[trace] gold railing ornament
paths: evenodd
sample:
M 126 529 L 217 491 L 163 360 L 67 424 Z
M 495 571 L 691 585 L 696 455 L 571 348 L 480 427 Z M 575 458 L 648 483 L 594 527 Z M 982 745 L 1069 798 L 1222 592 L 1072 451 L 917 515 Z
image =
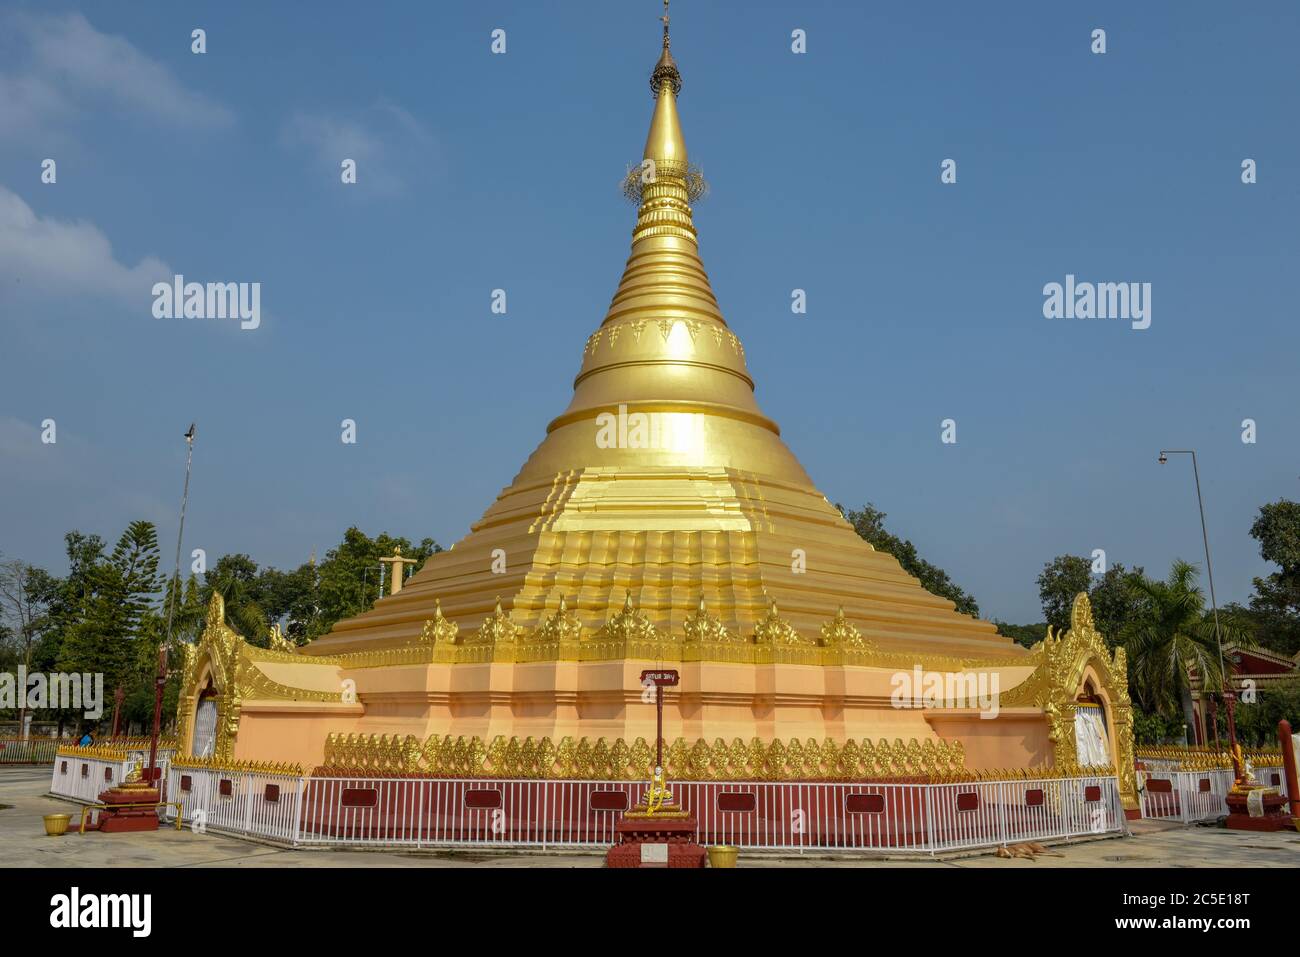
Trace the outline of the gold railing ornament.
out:
M 90 745 L 86 746 L 70 745 L 62 745 L 57 748 L 56 755 L 60 757 L 88 758 L 112 761 L 125 761 L 129 756 L 125 746 L 111 745 Z
M 564 737 L 558 740 L 498 736 L 486 742 L 477 737 L 431 736 L 422 743 L 415 736 L 334 734 L 327 737 L 323 767 L 328 772 L 377 774 L 417 774 L 438 777 L 502 777 L 536 779 L 647 780 L 654 772 L 654 751 L 642 737 L 631 741 Z M 778 740 L 688 741 L 679 737 L 664 747 L 664 773 L 679 780 L 828 781 L 909 779 L 924 780 L 969 780 L 960 741 L 886 741 Z
M 867 640 L 853 624 L 846 619 L 842 604 L 837 609 L 835 617 L 821 626 L 821 645 L 825 647 L 870 650 L 874 649 L 874 643 Z
M 640 609 L 634 606 L 630 590 L 627 590 L 622 610 L 609 619 L 596 635 L 594 641 L 607 642 L 627 648 L 635 644 L 664 641 L 666 638 Z
M 775 600 L 769 602 L 768 616 L 755 626 L 754 643 L 762 645 L 780 646 L 785 645 L 804 645 L 817 644 L 814 640 L 802 635 L 784 619 L 780 617 Z
M 738 642 L 743 640 L 740 636 L 728 630 L 721 620 L 709 614 L 707 610 L 704 597 L 701 595 L 697 609 L 686 618 L 683 625 L 686 642 L 696 644 Z
M 435 614 L 433 619 L 426 620 L 422 629 L 419 642 L 426 645 L 456 645 L 459 629 L 459 625 L 445 618 L 442 611 L 439 599 L 435 599 Z
M 500 596 L 497 596 L 494 612 L 484 620 L 469 641 L 475 644 L 493 646 L 499 643 L 514 643 L 522 632 L 523 628 L 512 621 L 507 613 L 503 610 Z
M 1231 754 L 1226 748 L 1211 746 L 1147 745 L 1136 749 L 1135 756 L 1137 761 L 1152 762 L 1165 762 L 1173 764 L 1175 770 L 1196 771 L 1208 771 L 1225 769 L 1233 767 Z M 1248 749 L 1242 748 L 1241 755 L 1253 768 L 1276 767 L 1282 766 L 1283 760 L 1281 749 L 1259 748 Z
M 568 609 L 566 600 L 562 595 L 558 610 L 539 625 L 527 638 L 529 642 L 550 644 L 573 643 L 581 640 L 582 626 L 577 616 Z
M 560 609 L 529 630 L 515 623 L 503 612 L 484 621 L 497 640 L 480 640 L 483 624 L 468 639 L 458 636 L 459 625 L 445 617 L 437 601 L 434 618 L 425 622 L 418 638 L 405 645 L 333 656 L 305 656 L 314 663 L 333 663 L 352 670 L 415 664 L 464 664 L 584 661 L 645 660 L 663 663 L 705 661 L 744 664 L 786 664 L 909 669 L 917 665 L 929 671 L 966 671 L 985 668 L 1038 667 L 1042 658 L 1027 654 L 989 658 L 969 658 L 879 650 L 875 643 L 863 636 L 840 608 L 834 618 L 822 623 L 819 634 L 801 635 L 772 608 L 748 638 L 731 629 L 705 607 L 703 597 L 675 635 L 661 630 L 634 605 L 628 592 L 622 608 L 598 630 L 586 629 L 561 596 Z M 246 648 L 245 654 L 258 658 L 280 654 L 265 649 Z M 1019 686 L 1012 693 L 1023 694 Z
M 200 757 L 186 756 L 177 756 L 169 763 L 172 768 L 188 770 L 203 770 L 219 772 L 271 774 L 301 777 L 304 773 L 301 765 L 293 762 L 276 762 L 256 760 L 234 760 L 222 759 L 215 756 Z

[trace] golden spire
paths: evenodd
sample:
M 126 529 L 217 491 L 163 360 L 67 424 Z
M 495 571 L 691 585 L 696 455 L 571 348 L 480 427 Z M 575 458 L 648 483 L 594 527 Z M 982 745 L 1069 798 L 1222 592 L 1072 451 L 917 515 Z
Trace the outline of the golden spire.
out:
M 656 98 L 660 96 L 661 89 L 665 82 L 671 85 L 674 96 L 680 93 L 682 83 L 680 74 L 671 55 L 669 29 L 668 0 L 664 0 L 664 15 L 660 18 L 664 25 L 662 54 L 652 74 L 650 82 L 652 93 Z
M 607 458 L 625 466 L 634 462 L 658 466 L 680 461 L 683 453 L 702 465 L 710 457 L 702 442 L 707 426 L 700 416 L 715 415 L 754 426 L 776 436 L 780 431 L 758 408 L 739 339 L 727 327 L 700 259 L 691 203 L 703 193 L 703 178 L 689 165 L 675 98 L 681 83 L 665 31 L 663 50 L 650 81 L 657 98 L 644 153 L 645 163 L 631 172 L 625 187 L 638 204 L 630 257 L 600 329 L 589 339 L 570 405 L 548 428 L 549 434 L 572 425 L 591 445 L 594 419 L 624 407 L 631 413 L 655 413 L 672 431 L 672 448 L 659 447 L 642 455 L 621 448 Z M 715 435 L 712 464 L 731 464 L 733 448 Z M 784 447 L 767 450 L 768 463 L 791 460 Z M 534 463 L 555 474 L 548 448 Z M 790 477 L 807 482 L 807 476 L 795 464 Z
M 656 175 L 686 175 L 688 164 L 687 153 L 676 108 L 676 98 L 682 87 L 681 77 L 670 51 L 668 0 L 664 0 L 664 13 L 661 19 L 664 25 L 662 53 L 653 70 L 650 80 L 651 91 L 657 102 L 642 159 L 654 162 Z

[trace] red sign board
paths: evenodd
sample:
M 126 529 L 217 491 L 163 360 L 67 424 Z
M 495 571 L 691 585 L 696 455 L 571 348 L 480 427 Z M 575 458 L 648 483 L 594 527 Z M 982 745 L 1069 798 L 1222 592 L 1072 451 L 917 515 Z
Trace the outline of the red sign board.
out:
M 668 686 L 676 686 L 679 682 L 679 672 L 672 669 L 664 670 L 646 670 L 641 673 L 641 681 L 642 685 L 650 684 L 661 687 Z

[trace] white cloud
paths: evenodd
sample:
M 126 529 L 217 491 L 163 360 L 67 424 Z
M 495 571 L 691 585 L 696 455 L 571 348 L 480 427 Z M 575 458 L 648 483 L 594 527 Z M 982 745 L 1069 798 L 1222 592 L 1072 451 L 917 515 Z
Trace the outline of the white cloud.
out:
M 172 272 L 166 264 L 151 255 L 132 266 L 119 262 L 114 255 L 108 238 L 93 224 L 86 222 L 65 222 L 39 215 L 18 195 L 0 185 L 0 296 L 7 298 L 18 292 L 83 296 L 102 299 L 106 297 L 147 308 L 151 301 L 151 288 L 154 281 L 170 279 Z
M 343 159 L 353 159 L 357 165 L 357 186 L 388 194 L 402 193 L 415 167 L 429 168 L 435 160 L 436 140 L 430 131 L 408 111 L 382 98 L 358 118 L 319 113 L 299 112 L 290 117 L 282 129 L 281 140 L 285 146 L 306 148 L 310 153 L 318 175 L 339 183 Z
M 0 74 L 0 133 L 29 135 L 42 130 L 51 121 L 65 118 L 81 108 L 100 107 L 106 102 L 119 109 L 182 128 L 225 127 L 235 120 L 230 110 L 205 95 L 188 89 L 162 64 L 145 55 L 124 38 L 100 32 L 79 13 L 56 16 L 34 16 L 16 12 L 0 19 L 0 35 L 9 35 L 0 59 L 9 68 Z

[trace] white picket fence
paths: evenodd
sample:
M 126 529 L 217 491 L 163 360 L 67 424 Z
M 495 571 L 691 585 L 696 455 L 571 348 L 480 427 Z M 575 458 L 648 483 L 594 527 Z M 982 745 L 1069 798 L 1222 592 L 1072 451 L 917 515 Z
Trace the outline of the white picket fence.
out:
M 182 821 L 193 827 L 299 845 L 447 847 L 608 847 L 616 841 L 615 824 L 645 794 L 646 782 L 546 780 L 308 777 L 203 769 L 171 768 L 167 780 L 169 800 L 181 802 Z M 1124 833 L 1125 819 L 1114 777 L 950 784 L 718 782 L 671 782 L 676 800 L 696 817 L 700 843 L 790 851 L 863 851 L 933 853 L 1014 843 Z
M 1226 798 L 1235 781 L 1234 772 L 1229 768 L 1201 771 L 1188 771 L 1149 768 L 1138 773 L 1143 818 L 1178 820 L 1185 824 L 1215 820 L 1228 814 Z M 1283 795 L 1287 795 L 1288 789 L 1283 769 L 1279 767 L 1253 768 L 1256 782 L 1271 787 L 1277 787 Z
M 55 756 L 51 780 L 50 793 L 84 803 L 96 803 L 99 793 L 122 782 L 136 764 L 131 757 L 121 760 L 111 760 L 103 758 L 61 754 Z
M 197 831 L 209 829 L 235 834 L 256 836 L 296 844 L 304 779 L 298 775 L 169 767 L 166 775 L 168 800 L 180 804 L 183 821 Z M 175 807 L 166 807 L 163 819 L 175 821 Z
M 1138 773 L 1143 818 L 1178 820 L 1186 825 L 1227 815 L 1226 797 L 1235 780 L 1231 768 L 1206 771 L 1152 770 Z

